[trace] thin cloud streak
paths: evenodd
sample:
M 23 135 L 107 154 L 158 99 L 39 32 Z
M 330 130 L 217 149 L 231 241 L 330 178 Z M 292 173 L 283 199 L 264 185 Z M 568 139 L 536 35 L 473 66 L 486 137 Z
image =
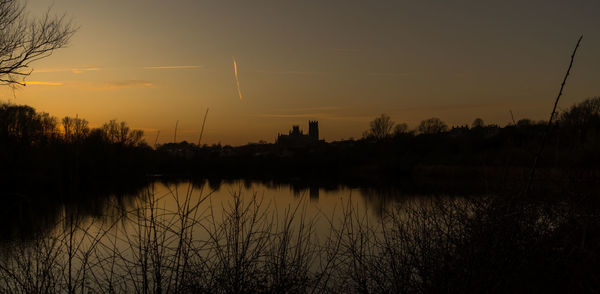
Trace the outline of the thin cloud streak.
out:
M 244 99 L 243 98 L 241 90 L 239 81 L 238 74 L 237 62 L 235 58 L 233 58 L 234 72 L 235 80 L 237 88 L 237 90 L 240 100 Z
M 274 111 L 283 112 L 298 112 L 323 111 L 332 111 L 348 109 L 348 106 L 319 106 L 315 107 L 309 107 L 289 108 L 285 108 L 277 109 Z
M 157 87 L 153 82 L 141 80 L 125 80 L 123 81 L 114 81 L 106 82 L 99 84 L 87 84 L 86 89 L 91 90 L 115 90 L 133 88 L 155 88 Z
M 52 86 L 61 86 L 65 84 L 61 82 L 51 82 L 35 81 L 31 81 L 29 82 L 25 82 L 25 84 L 26 86 L 31 85 L 35 85 Z
M 489 108 L 500 109 L 508 109 L 512 107 L 519 106 L 534 106 L 538 104 L 532 103 L 491 103 L 489 104 L 457 104 L 435 105 L 425 105 L 413 106 L 397 108 L 397 111 L 448 111 L 452 110 L 475 109 Z
M 73 81 L 31 81 L 25 82 L 26 86 L 32 85 L 33 86 L 64 86 L 75 89 L 96 91 L 99 90 L 115 90 L 133 88 L 157 88 L 156 84 L 150 81 L 142 80 L 124 80 L 120 81 L 93 82 Z
M 202 66 L 196 65 L 179 65 L 175 66 L 158 66 L 144 67 L 144 69 L 152 70 L 169 69 L 198 69 L 202 68 Z
M 262 70 L 258 70 L 255 72 L 265 74 L 284 75 L 309 75 L 322 74 L 318 72 L 300 71 L 270 71 Z
M 84 67 L 80 68 L 55 68 L 43 69 L 35 70 L 32 72 L 37 73 L 47 73 L 66 72 L 71 72 L 74 74 L 79 74 L 90 71 L 98 71 L 102 70 L 102 68 L 96 67 Z
M 342 120 L 364 122 L 372 120 L 373 116 L 359 115 L 346 115 L 342 114 L 322 113 L 299 113 L 295 114 L 260 114 L 256 117 L 266 118 L 287 119 L 297 119 L 301 118 L 306 119 L 311 119 L 315 118 L 319 119 Z

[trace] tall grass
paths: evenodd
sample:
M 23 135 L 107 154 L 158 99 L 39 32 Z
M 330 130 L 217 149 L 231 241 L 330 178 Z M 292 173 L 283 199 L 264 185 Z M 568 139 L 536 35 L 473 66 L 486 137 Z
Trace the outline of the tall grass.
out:
M 0 262 L 0 292 L 5 293 L 374 293 L 505 292 L 593 290 L 598 277 L 600 228 L 597 209 L 561 203 L 543 205 L 526 201 L 518 203 L 491 196 L 477 199 L 435 198 L 422 199 L 417 202 L 389 205 L 378 217 L 365 213 L 350 202 L 344 204 L 339 215 L 308 217 L 306 200 L 278 211 L 261 197 L 233 192 L 225 206 L 213 203 L 210 190 L 194 198 L 195 189 L 190 185 L 182 191 L 178 186 L 159 196 L 151 185 L 138 199 L 136 206 L 119 217 L 105 220 L 81 219 L 75 211 L 66 211 L 54 231 L 26 243 L 4 244 Z M 317 234 L 317 222 L 324 223 L 329 227 Z M 175 205 L 167 208 L 166 198 Z

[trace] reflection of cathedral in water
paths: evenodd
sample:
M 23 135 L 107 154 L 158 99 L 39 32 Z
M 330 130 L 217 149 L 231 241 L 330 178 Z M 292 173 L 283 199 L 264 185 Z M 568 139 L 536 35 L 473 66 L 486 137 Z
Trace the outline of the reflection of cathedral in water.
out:
M 311 201 L 318 201 L 319 195 L 319 187 L 313 186 L 312 185 L 309 189 L 309 194 Z
M 291 189 L 295 197 L 300 197 L 304 196 L 307 191 L 308 190 L 310 200 L 313 201 L 318 201 L 319 195 L 319 187 L 316 185 L 311 185 L 307 190 L 306 186 L 303 186 L 291 185 Z

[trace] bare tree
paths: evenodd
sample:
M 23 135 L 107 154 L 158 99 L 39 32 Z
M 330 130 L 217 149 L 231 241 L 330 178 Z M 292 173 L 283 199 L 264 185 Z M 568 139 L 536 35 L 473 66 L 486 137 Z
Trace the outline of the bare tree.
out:
M 600 97 L 593 97 L 587 99 L 584 101 L 573 106 L 567 111 L 563 112 L 560 117 L 560 123 L 565 126 L 570 127 L 577 130 L 587 129 L 592 123 L 598 123 L 600 120 Z
M 123 121 L 119 123 L 115 120 L 112 120 L 104 124 L 102 128 L 103 136 L 108 142 L 112 143 L 116 143 L 131 146 L 137 146 L 144 143 L 143 138 L 143 131 L 139 130 L 131 130 L 127 123 Z
M 399 123 L 394 127 L 394 131 L 393 132 L 394 136 L 398 136 L 409 133 L 408 132 L 408 125 L 405 123 Z
M 87 120 L 82 119 L 77 116 L 74 118 L 66 116 L 62 119 L 62 123 L 64 131 L 64 137 L 66 141 L 71 142 L 80 142 L 87 137 L 90 131 Z
M 448 130 L 448 128 L 446 124 L 438 118 L 432 118 L 425 120 L 421 121 L 421 122 L 418 128 L 419 132 L 423 134 L 436 134 L 444 132 Z
M 47 138 L 53 138 L 59 134 L 58 125 L 57 119 L 47 113 L 42 112 L 38 114 L 39 119 L 41 123 L 42 131 L 43 136 Z
M 80 141 L 84 139 L 88 135 L 90 130 L 88 124 L 89 124 L 87 120 L 83 119 L 80 118 L 76 116 L 74 120 L 74 130 L 73 135 L 74 133 L 74 138 L 76 141 Z
M 560 125 L 570 130 L 570 132 L 577 133 L 581 141 L 589 135 L 596 135 L 600 129 L 600 97 L 593 97 L 586 100 L 573 106 L 568 110 L 563 112 L 560 116 Z
M 25 85 L 24 78 L 31 74 L 32 70 L 29 66 L 34 61 L 50 56 L 54 50 L 61 48 L 67 45 L 69 40 L 76 30 L 70 21 L 64 15 L 60 16 L 52 16 L 49 9 L 40 19 L 30 19 L 25 12 L 25 6 L 20 0 L 0 0 L 0 84 L 11 85 Z
M 373 138 L 377 140 L 381 140 L 390 137 L 393 129 L 394 123 L 391 119 L 387 114 L 381 114 L 381 116 L 376 118 L 370 122 L 370 128 L 362 135 L 366 138 Z
M 66 141 L 71 141 L 73 136 L 74 130 L 74 122 L 72 118 L 67 116 L 62 119 L 62 124 L 64 132 L 64 137 Z

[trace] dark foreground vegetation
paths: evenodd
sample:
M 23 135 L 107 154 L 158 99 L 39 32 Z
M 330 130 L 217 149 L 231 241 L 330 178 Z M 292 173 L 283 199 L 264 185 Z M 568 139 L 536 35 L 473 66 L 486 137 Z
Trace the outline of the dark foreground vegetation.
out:
M 301 200 L 284 211 L 276 211 L 259 197 L 234 193 L 224 206 L 212 206 L 210 191 L 193 198 L 191 185 L 186 191 L 173 190 L 169 195 L 156 195 L 151 186 L 135 199 L 135 205 L 115 218 L 83 219 L 76 209 L 69 209 L 53 224 L 58 229 L 41 234 L 28 243 L 3 242 L 0 263 L 0 291 L 4 293 L 561 293 L 569 292 L 584 293 L 599 291 L 600 211 L 596 193 L 565 196 L 562 201 L 535 201 L 518 197 L 430 198 L 397 201 L 378 217 L 370 216 L 348 202 L 341 206 L 342 212 L 336 217 L 322 215 L 308 216 L 306 202 Z M 161 197 L 177 199 L 173 209 L 164 209 Z

